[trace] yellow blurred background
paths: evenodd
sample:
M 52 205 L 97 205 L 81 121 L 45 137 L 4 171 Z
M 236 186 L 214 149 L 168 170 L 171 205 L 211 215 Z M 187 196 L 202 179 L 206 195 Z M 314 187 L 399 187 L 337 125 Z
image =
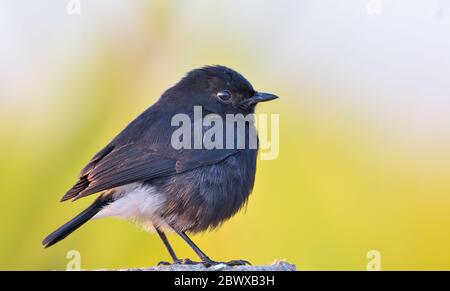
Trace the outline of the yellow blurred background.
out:
M 380 251 L 382 270 L 450 269 L 450 89 L 448 79 L 450 75 L 450 5 L 446 1 L 368 0 L 328 1 L 224 1 L 158 1 L 80 0 L 80 14 L 69 14 L 66 9 L 67 1 L 8 1 L 0 3 L 0 270 L 33 270 L 66 269 L 68 250 L 79 250 L 83 269 L 151 266 L 169 257 L 158 236 L 146 233 L 129 222 L 111 219 L 91 221 L 59 244 L 44 251 L 40 241 L 49 233 L 90 204 L 94 197 L 60 204 L 59 199 L 76 180 L 79 171 L 95 153 L 190 69 L 209 64 L 221 64 L 236 69 L 249 79 L 258 90 L 276 93 L 281 99 L 261 106 L 257 112 L 280 114 L 280 156 L 274 161 L 259 161 L 255 188 L 247 208 L 216 231 L 193 236 L 193 240 L 216 260 L 246 259 L 255 264 L 267 264 L 279 258 L 296 264 L 299 270 L 366 270 L 369 250 Z M 180 257 L 196 258 L 194 253 L 174 234 L 170 238 Z

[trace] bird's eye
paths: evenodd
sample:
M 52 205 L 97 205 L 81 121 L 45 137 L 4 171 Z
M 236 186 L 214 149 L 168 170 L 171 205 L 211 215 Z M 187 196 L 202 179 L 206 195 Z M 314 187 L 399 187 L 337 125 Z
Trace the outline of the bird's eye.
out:
M 232 95 L 230 91 L 226 90 L 222 90 L 217 93 L 217 98 L 221 101 L 227 103 L 231 101 L 231 99 Z

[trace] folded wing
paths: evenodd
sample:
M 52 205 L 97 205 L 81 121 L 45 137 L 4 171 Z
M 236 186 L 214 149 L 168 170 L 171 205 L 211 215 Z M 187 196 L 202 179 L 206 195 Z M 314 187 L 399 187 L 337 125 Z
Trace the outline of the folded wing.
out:
M 149 146 L 134 143 L 130 143 L 119 147 L 113 145 L 109 145 L 95 156 L 81 172 L 79 180 L 63 197 L 60 201 L 75 200 L 99 192 L 134 182 L 150 180 L 154 178 L 180 173 L 196 168 L 217 163 L 236 153 L 236 150 L 224 149 L 216 149 L 212 150 L 200 149 L 190 149 L 178 150 L 168 147 L 160 148 L 157 143 Z

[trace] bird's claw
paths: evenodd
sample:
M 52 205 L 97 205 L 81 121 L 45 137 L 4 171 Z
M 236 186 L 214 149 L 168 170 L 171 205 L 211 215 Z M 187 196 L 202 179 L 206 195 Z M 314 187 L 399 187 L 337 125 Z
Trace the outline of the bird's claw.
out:
M 189 259 L 178 259 L 171 263 L 166 261 L 162 261 L 158 263 L 158 266 L 164 265 L 166 266 L 179 264 L 180 265 L 189 265 L 200 264 L 200 262 L 195 262 Z
M 245 260 L 231 260 L 231 261 L 224 263 L 228 266 L 251 266 L 251 263 L 249 261 Z
M 191 260 L 187 258 L 185 259 L 178 260 L 174 263 L 178 264 L 187 265 L 191 265 L 200 264 L 200 262 L 196 262 Z
M 245 260 L 233 260 L 226 262 L 218 262 L 210 260 L 206 261 L 204 261 L 202 262 L 205 267 L 210 267 L 222 264 L 228 266 L 242 266 L 251 265 L 251 263 L 249 261 Z
M 219 262 L 211 260 L 207 260 L 200 262 L 196 262 L 189 259 L 178 259 L 171 263 L 166 261 L 162 261 L 158 263 L 158 266 L 168 266 L 177 264 L 182 265 L 189 265 L 202 264 L 206 267 L 210 267 L 215 266 L 222 264 L 228 266 L 250 266 L 251 264 L 249 261 L 245 260 L 233 260 L 226 262 Z

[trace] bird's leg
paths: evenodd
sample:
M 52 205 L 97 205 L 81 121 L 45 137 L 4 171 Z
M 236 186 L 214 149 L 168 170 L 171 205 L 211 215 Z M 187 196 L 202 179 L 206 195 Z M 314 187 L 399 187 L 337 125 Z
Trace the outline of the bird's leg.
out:
M 210 259 L 191 239 L 186 235 L 184 231 L 181 231 L 175 230 L 186 242 L 194 251 L 200 258 L 204 264 L 213 265 L 216 263 Z
M 205 266 L 209 267 L 215 265 L 220 264 L 223 262 L 217 262 L 210 259 L 193 241 L 188 237 L 184 231 L 179 231 L 175 229 L 175 230 L 179 236 L 180 235 L 186 242 L 194 251 L 200 258 Z M 222 263 L 229 266 L 247 265 L 251 264 L 247 261 L 243 260 L 234 260 L 232 261 Z
M 155 225 L 154 226 L 154 227 L 159 235 L 164 244 L 169 252 L 171 257 L 175 264 L 181 262 L 178 258 L 175 252 L 169 242 L 164 232 Z M 170 263 L 166 262 L 161 262 L 157 265 L 170 265 Z
M 190 259 L 179 259 L 176 254 L 169 242 L 167 237 L 163 231 L 155 225 L 154 226 L 154 227 L 159 235 L 164 244 L 169 252 L 174 264 L 198 264 L 198 262 L 191 261 Z M 164 261 L 162 261 L 157 264 L 159 265 L 171 265 L 171 263 Z

